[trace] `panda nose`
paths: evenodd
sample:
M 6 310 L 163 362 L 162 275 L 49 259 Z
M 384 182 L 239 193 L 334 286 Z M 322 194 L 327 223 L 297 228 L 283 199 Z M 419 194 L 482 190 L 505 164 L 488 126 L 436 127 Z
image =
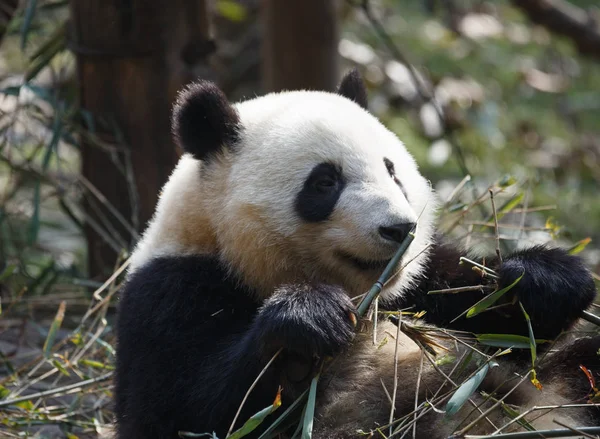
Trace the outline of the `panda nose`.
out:
M 410 223 L 402 223 L 396 224 L 389 226 L 383 226 L 379 227 L 379 233 L 384 239 L 400 243 L 405 239 L 409 232 L 413 231 L 413 229 L 416 229 L 416 223 L 408 222 Z

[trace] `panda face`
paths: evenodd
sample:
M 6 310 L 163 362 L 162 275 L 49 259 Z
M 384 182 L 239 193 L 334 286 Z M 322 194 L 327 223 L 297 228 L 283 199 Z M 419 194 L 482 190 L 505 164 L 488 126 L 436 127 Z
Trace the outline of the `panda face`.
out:
M 431 215 L 435 202 L 427 181 L 421 176 L 413 159 L 400 141 L 371 115 L 347 99 L 333 94 L 314 92 L 289 92 L 284 94 L 270 95 L 237 105 L 243 127 L 240 139 L 229 159 L 221 163 L 219 173 L 229 173 L 226 199 L 221 199 L 223 216 L 219 216 L 219 223 L 230 228 L 234 223 L 236 232 L 217 231 L 217 236 L 222 238 L 221 249 L 226 249 L 223 259 L 244 275 L 267 280 L 266 290 L 281 283 L 307 280 L 341 284 L 353 295 L 364 293 L 379 276 L 408 232 L 417 224 L 417 237 L 404 258 L 405 262 L 414 258 L 411 269 L 400 275 L 390 285 L 389 291 L 397 291 L 410 285 L 409 281 L 420 269 L 418 255 L 424 253 L 431 234 Z
M 181 93 L 173 113 L 173 130 L 177 140 L 186 152 L 164 188 L 153 219 L 132 256 L 130 273 L 156 256 L 217 255 L 233 274 L 265 298 L 281 285 L 293 282 L 318 282 L 341 285 L 353 296 L 366 292 L 376 280 L 410 229 L 417 223 L 416 236 L 401 262 L 403 269 L 386 287 L 382 294 L 400 294 L 411 287 L 411 280 L 421 272 L 433 230 L 435 199 L 428 183 L 419 172 L 413 159 L 400 140 L 366 110 L 366 92 L 357 74 L 349 74 L 342 82 L 338 94 L 308 91 L 271 94 L 232 106 L 214 84 L 203 82 L 192 85 Z

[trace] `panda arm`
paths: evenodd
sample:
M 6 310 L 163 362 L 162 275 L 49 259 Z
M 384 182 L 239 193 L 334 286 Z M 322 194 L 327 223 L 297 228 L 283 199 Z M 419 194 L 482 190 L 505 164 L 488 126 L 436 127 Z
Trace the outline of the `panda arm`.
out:
M 413 306 L 415 310 L 426 310 L 425 321 L 441 326 L 481 333 L 509 333 L 527 335 L 528 331 L 525 319 L 518 304 L 508 303 L 517 297 L 530 316 L 536 338 L 553 338 L 573 324 L 594 299 L 596 291 L 592 276 L 579 257 L 572 256 L 562 249 L 539 246 L 517 251 L 503 257 L 503 264 L 496 257 L 486 258 L 486 264 L 500 275 L 498 281 L 473 269 L 470 264 L 459 264 L 459 258 L 464 255 L 459 249 L 438 239 L 433 246 L 423 274 L 415 288 L 394 303 L 395 308 Z M 494 310 L 490 310 L 468 319 L 463 316 L 451 323 L 458 316 L 497 287 L 502 288 L 511 284 L 524 273 L 523 277 L 496 305 L 506 305 Z M 427 294 L 431 291 L 478 285 L 485 285 L 483 289 L 453 293 Z
M 137 270 L 128 280 L 121 297 L 117 324 L 118 334 L 116 380 L 116 412 L 120 439 L 176 437 L 179 430 L 201 433 L 217 431 L 220 438 L 224 436 L 246 391 L 266 364 L 256 351 L 248 334 L 259 305 L 246 290 L 229 279 L 216 259 L 204 257 L 178 257 L 174 258 L 157 258 Z M 277 392 L 278 381 L 271 369 L 256 386 L 239 419 L 245 419 L 272 402 Z
M 219 437 L 224 437 L 247 390 L 276 352 L 283 347 L 282 352 L 261 378 L 251 393 L 238 419 L 237 428 L 252 415 L 273 402 L 279 385 L 283 384 L 284 406 L 294 395 L 295 389 L 304 390 L 313 365 L 313 357 L 332 355 L 346 348 L 354 337 L 354 307 L 347 294 L 340 288 L 328 286 L 290 285 L 279 288 L 261 305 L 252 293 L 231 279 L 215 258 L 197 257 L 157 258 L 131 275 L 121 296 L 117 326 L 118 331 L 116 411 L 120 438 L 152 438 L 176 436 L 179 430 L 201 433 L 216 431 Z

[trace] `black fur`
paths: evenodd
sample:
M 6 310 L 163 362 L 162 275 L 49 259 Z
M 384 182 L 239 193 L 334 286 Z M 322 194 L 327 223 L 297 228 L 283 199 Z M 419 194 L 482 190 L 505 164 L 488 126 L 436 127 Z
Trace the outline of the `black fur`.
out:
M 509 304 L 516 296 L 530 316 L 536 338 L 552 339 L 573 325 L 595 298 L 596 290 L 590 273 L 579 257 L 568 255 L 564 250 L 538 246 L 516 252 L 504 258 L 504 263 L 500 265 L 495 258 L 488 259 L 487 265 L 499 273 L 498 288 L 508 286 L 524 272 L 523 278 L 496 305 L 507 304 L 497 310 L 487 311 L 472 318 L 461 317 L 452 324 L 450 322 L 486 295 L 492 292 L 497 283 L 489 276 L 483 277 L 468 264 L 458 265 L 461 254 L 458 249 L 450 245 L 438 244 L 433 247 L 431 256 L 419 284 L 404 297 L 392 303 L 384 304 L 385 307 L 397 309 L 412 306 L 417 310 L 427 310 L 424 319 L 441 327 L 451 327 L 478 333 L 507 333 L 525 335 L 529 334 L 526 321 L 518 304 Z M 428 291 L 470 286 L 481 285 L 488 287 L 478 291 L 428 295 Z
M 251 292 L 230 279 L 215 258 L 199 257 L 157 258 L 134 273 L 128 280 L 119 305 L 116 383 L 116 410 L 118 439 L 155 439 L 176 438 L 179 430 L 200 433 L 215 431 L 219 437 L 224 437 L 247 390 L 276 350 L 281 347 L 286 349 L 260 380 L 247 401 L 239 418 L 242 423 L 255 413 L 273 403 L 279 384 L 284 384 L 283 400 L 285 406 L 297 396 L 293 385 L 309 374 L 313 356 L 331 355 L 346 348 L 352 339 L 354 329 L 350 315 L 355 309 L 346 294 L 338 288 L 325 286 L 311 287 L 304 285 L 282 287 L 260 307 Z
M 172 120 L 172 130 L 177 143 L 187 152 L 192 154 L 196 159 L 203 160 L 218 152 L 225 146 L 232 147 L 238 140 L 241 128 L 241 124 L 238 112 L 229 102 L 221 90 L 214 84 L 208 81 L 200 81 L 189 86 L 180 93 L 174 106 Z
M 398 178 L 396 174 L 395 167 L 394 163 L 389 159 L 388 158 L 384 158 L 384 163 L 388 172 L 390 176 L 394 181 L 400 188 L 407 201 L 409 201 L 407 192 L 400 180 Z
M 346 292 L 342 288 L 323 285 L 314 286 L 302 285 L 288 285 L 278 289 L 273 296 L 266 301 L 257 317 L 255 326 L 259 332 L 258 339 L 269 345 L 263 347 L 270 354 L 283 347 L 303 355 L 323 357 L 335 355 L 348 347 L 354 336 L 354 327 L 350 314 L 356 314 L 356 309 Z
M 356 68 L 354 68 L 346 74 L 338 86 L 337 93 L 355 102 L 364 109 L 368 109 L 368 101 L 366 88 L 360 74 Z
M 295 209 L 298 214 L 304 221 L 311 222 L 319 222 L 327 220 L 333 211 L 342 192 L 345 186 L 345 181 L 340 168 L 330 163 L 321 163 L 314 167 L 297 196 L 295 203 Z
M 378 230 L 380 235 L 385 239 L 390 240 L 397 243 L 402 243 L 409 233 L 416 228 L 416 223 L 399 223 L 389 226 L 380 226 Z
M 263 303 L 253 299 L 254 293 L 231 278 L 215 257 L 156 258 L 129 277 L 119 308 L 116 383 L 117 434 L 119 439 L 152 439 L 175 438 L 180 430 L 198 433 L 215 432 L 223 438 L 246 391 L 276 351 L 284 349 L 256 385 L 239 416 L 240 423 L 272 402 L 279 386 L 283 385 L 283 410 L 306 388 L 315 368 L 315 357 L 324 358 L 345 350 L 354 337 L 353 313 L 355 308 L 344 291 L 334 286 L 289 285 L 280 287 Z M 591 276 L 579 259 L 560 250 L 536 247 L 507 256 L 504 264 L 495 268 L 501 273 L 500 286 L 509 284 L 525 270 L 525 276 L 512 292 L 521 300 L 531 316 L 536 337 L 551 338 L 570 326 L 593 299 L 595 291 Z M 419 286 L 398 302 L 381 305 L 389 309 L 411 306 L 427 310 L 426 319 L 441 326 L 451 326 L 479 333 L 527 333 L 522 313 L 513 305 L 503 308 L 503 313 L 490 311 L 472 319 L 460 319 L 453 325 L 448 325 L 451 320 L 482 297 L 483 293 L 461 293 L 450 295 L 426 295 L 428 290 L 491 283 L 467 266 L 458 266 L 459 251 L 447 245 L 436 245 Z M 587 359 L 590 367 L 597 367 L 597 338 L 575 350 L 569 348 L 564 361 L 559 359 L 572 375 L 576 363 Z M 585 377 L 576 378 L 577 386 L 572 395 L 581 395 L 586 389 Z M 541 371 L 546 380 L 551 380 L 557 361 Z

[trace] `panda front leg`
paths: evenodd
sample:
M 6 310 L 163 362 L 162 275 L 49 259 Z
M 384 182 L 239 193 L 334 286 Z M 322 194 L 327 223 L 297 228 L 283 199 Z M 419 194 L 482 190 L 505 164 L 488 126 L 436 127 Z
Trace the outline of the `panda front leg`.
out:
M 251 329 L 251 338 L 264 356 L 271 356 L 279 350 L 298 359 L 312 359 L 332 356 L 348 348 L 354 336 L 357 319 L 356 308 L 345 291 L 338 287 L 327 285 L 315 285 L 302 284 L 298 285 L 286 285 L 278 288 L 272 296 L 268 298 L 260 309 Z
M 573 325 L 595 298 L 596 291 L 592 276 L 580 258 L 568 254 L 565 250 L 543 246 L 538 246 L 504 255 L 502 263 L 495 257 L 487 259 L 487 265 L 498 273 L 498 279 L 483 275 L 466 263 L 458 264 L 462 253 L 455 246 L 437 242 L 433 247 L 423 275 L 416 288 L 401 298 L 385 305 L 389 308 L 405 308 L 412 305 L 417 310 L 426 310 L 425 320 L 442 327 L 449 327 L 479 333 L 507 333 L 527 335 L 528 331 L 526 321 L 518 303 L 519 301 L 530 316 L 535 336 L 539 338 L 552 339 Z M 515 282 L 522 274 L 522 279 L 495 305 L 505 305 L 493 310 L 487 311 L 469 319 L 463 317 L 453 320 L 496 288 L 503 288 Z M 476 290 L 442 294 L 427 294 L 431 291 L 479 285 L 483 287 Z

